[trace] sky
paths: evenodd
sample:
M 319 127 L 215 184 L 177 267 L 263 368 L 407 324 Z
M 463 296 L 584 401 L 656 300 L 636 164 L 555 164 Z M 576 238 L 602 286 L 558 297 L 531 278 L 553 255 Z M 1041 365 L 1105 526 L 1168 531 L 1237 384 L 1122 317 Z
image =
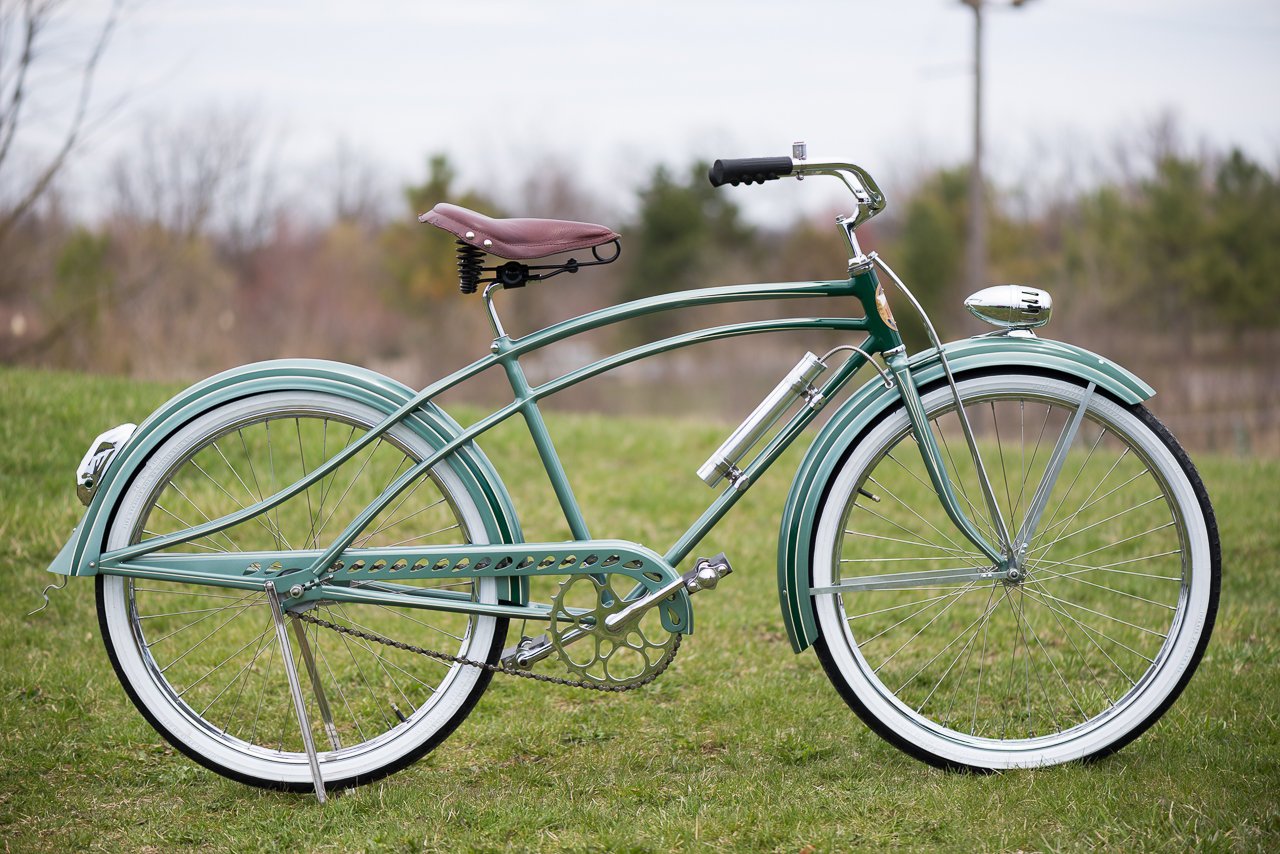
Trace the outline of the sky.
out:
M 341 142 L 373 163 L 396 204 L 404 182 L 422 180 L 428 155 L 444 151 L 459 168 L 461 183 L 502 195 L 546 162 L 556 162 L 622 214 L 658 162 L 683 171 L 693 159 L 787 155 L 792 141 L 807 140 L 811 158 L 858 162 L 877 176 L 890 194 L 923 168 L 962 162 L 971 153 L 973 13 L 956 0 L 827 0 L 776 2 L 705 0 L 453 0 L 219 0 L 142 0 L 134 2 L 109 47 L 94 88 L 98 105 L 124 103 L 83 152 L 76 168 L 82 182 L 100 181 L 111 158 L 137 144 L 139 127 L 216 108 L 249 111 L 279 152 L 280 167 L 300 174 L 321 166 Z M 1119 139 L 1137 140 L 1162 116 L 1173 116 L 1188 146 L 1240 147 L 1274 168 L 1280 160 L 1280 2 L 1265 0 L 1032 0 L 1019 8 L 992 5 L 984 15 L 985 80 L 984 113 L 988 168 L 1003 183 L 1029 182 L 1104 159 Z M 836 188 L 809 183 L 735 191 L 756 220 L 830 205 Z M 74 23 L 86 34 L 105 4 L 87 0 L 74 8 Z

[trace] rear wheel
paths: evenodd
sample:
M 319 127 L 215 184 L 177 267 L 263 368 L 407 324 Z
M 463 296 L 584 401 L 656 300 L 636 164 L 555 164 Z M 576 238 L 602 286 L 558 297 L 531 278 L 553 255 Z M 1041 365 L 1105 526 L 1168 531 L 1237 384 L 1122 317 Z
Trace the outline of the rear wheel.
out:
M 114 667 L 130 697 L 150 723 L 183 753 L 222 775 L 258 786 L 310 790 L 313 785 L 265 593 L 98 575 L 97 596 L 102 633 Z M 337 395 L 300 391 L 261 394 L 223 405 L 191 422 L 159 447 L 123 496 L 109 532 L 108 548 L 116 548 L 222 517 L 286 487 L 348 446 L 385 417 L 380 411 Z M 290 641 L 326 786 L 334 789 L 368 782 L 404 767 L 435 747 L 467 716 L 492 676 L 477 667 L 446 663 L 290 619 Z M 433 450 L 429 440 L 400 424 L 323 480 L 278 507 L 227 530 L 169 550 L 190 553 L 323 548 L 389 483 Z M 356 547 L 486 542 L 484 520 L 463 479 L 442 463 L 390 504 L 356 539 Z M 309 613 L 333 623 L 492 664 L 501 656 L 506 620 L 422 610 L 323 602 Z M 441 585 L 485 603 L 497 602 L 494 579 Z
M 992 565 L 949 522 L 929 482 L 903 406 L 894 407 L 871 426 L 830 480 L 814 540 L 812 586 L 861 585 L 863 589 L 814 594 L 819 658 L 844 700 L 879 734 L 917 758 L 938 766 L 989 769 L 1039 766 L 1105 755 L 1134 739 L 1160 717 L 1186 686 L 1209 642 L 1221 585 L 1217 529 L 1204 487 L 1189 459 L 1161 423 L 1143 407 L 1118 404 L 1099 390 L 1094 393 L 1022 562 L 1023 577 L 1016 581 L 975 578 Z M 1006 373 L 959 379 L 958 385 L 1003 517 L 1012 535 L 1020 531 L 1055 445 L 1086 391 L 1070 378 Z M 950 388 L 943 384 L 922 398 L 961 504 L 991 542 L 998 543 L 963 435 Z M 951 569 L 968 578 L 911 580 L 905 573 Z

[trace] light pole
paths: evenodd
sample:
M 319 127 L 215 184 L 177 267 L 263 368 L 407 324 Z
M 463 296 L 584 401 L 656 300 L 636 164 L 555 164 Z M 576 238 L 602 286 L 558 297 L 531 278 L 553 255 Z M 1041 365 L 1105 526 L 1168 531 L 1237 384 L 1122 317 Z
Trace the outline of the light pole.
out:
M 987 228 L 982 160 L 982 16 L 984 6 L 990 5 L 988 0 L 959 0 L 972 9 L 974 14 L 974 95 L 973 150 L 970 175 L 967 268 L 970 291 L 977 291 L 987 286 L 986 260 L 987 250 Z M 1011 5 L 1018 8 L 1028 0 L 1011 0 Z

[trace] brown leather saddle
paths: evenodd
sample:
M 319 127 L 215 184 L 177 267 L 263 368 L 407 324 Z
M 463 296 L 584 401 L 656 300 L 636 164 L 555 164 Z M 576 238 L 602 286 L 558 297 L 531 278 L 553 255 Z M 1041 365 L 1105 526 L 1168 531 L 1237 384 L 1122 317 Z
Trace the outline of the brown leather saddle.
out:
M 460 241 L 481 250 L 505 259 L 521 261 L 537 259 L 559 253 L 600 246 L 618 239 L 620 235 L 605 226 L 580 222 L 527 218 L 494 219 L 456 205 L 441 203 L 419 217 L 420 221 L 434 225 L 452 234 Z

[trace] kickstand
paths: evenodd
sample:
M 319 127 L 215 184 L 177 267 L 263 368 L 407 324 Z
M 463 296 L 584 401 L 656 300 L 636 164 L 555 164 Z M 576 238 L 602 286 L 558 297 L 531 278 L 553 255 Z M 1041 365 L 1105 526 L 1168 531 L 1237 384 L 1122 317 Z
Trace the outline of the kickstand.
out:
M 326 801 L 326 794 L 299 679 L 293 659 L 285 618 L 282 612 L 278 595 L 273 581 L 267 581 L 264 585 L 272 614 L 290 688 L 294 703 L 304 745 L 313 779 L 315 793 L 318 801 L 323 805 Z

